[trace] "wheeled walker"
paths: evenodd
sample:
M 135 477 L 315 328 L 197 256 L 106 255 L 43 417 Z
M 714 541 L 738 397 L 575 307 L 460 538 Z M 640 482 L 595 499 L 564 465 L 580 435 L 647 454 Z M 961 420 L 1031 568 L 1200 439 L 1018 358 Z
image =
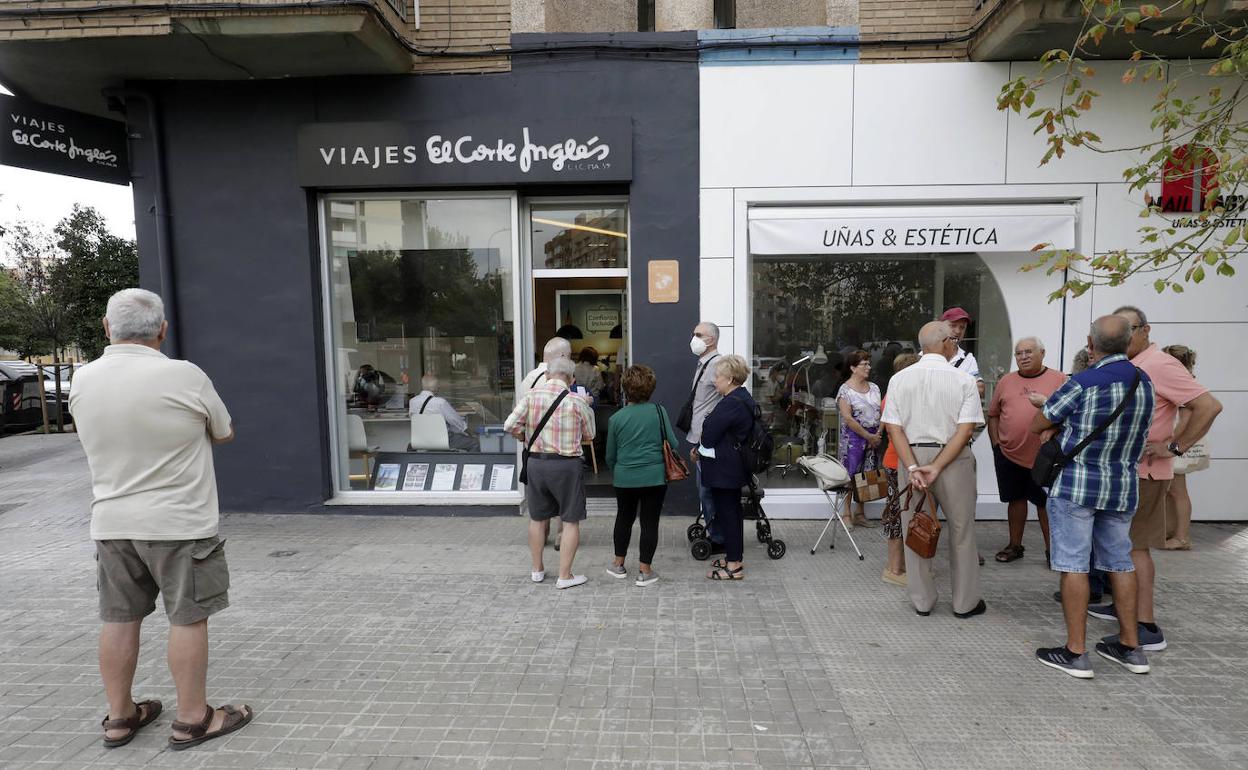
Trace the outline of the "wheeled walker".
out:
M 776 560 L 783 558 L 787 549 L 783 540 L 772 537 L 772 526 L 760 502 L 766 494 L 759 484 L 756 476 L 752 476 L 750 484 L 742 489 L 742 498 L 743 520 L 755 520 L 756 536 L 759 542 L 765 544 L 769 558 Z M 687 536 L 690 542 L 691 556 L 700 561 L 705 561 L 711 554 L 713 545 L 707 534 L 704 515 L 700 512 L 694 523 L 687 528 Z

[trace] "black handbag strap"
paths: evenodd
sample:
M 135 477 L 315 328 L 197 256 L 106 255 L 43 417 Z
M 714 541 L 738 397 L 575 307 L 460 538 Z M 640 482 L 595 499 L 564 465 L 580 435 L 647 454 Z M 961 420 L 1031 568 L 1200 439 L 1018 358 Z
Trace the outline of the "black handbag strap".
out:
M 567 396 L 570 391 L 564 390 L 559 394 L 540 420 L 536 428 L 530 437 L 525 450 L 526 455 L 530 453 L 536 439 L 544 428 L 563 399 Z
M 659 424 L 660 438 L 660 446 L 664 443 L 670 443 L 667 435 L 665 423 L 661 407 L 657 404 L 655 404 Z
M 419 410 L 419 414 L 424 414 L 425 409 L 430 401 L 432 400 L 433 396 L 431 395 L 423 402 Z
M 720 356 L 717 352 L 703 364 L 699 372 L 691 389 L 690 400 L 691 402 L 696 396 L 696 390 L 708 366 L 716 358 Z
M 1074 447 L 1069 454 L 1065 455 L 1068 460 L 1072 458 L 1085 448 L 1108 428 L 1122 413 L 1127 402 L 1132 399 L 1139 385 L 1141 378 L 1141 372 L 1139 368 L 1135 368 L 1135 378 L 1131 387 L 1107 419 Z

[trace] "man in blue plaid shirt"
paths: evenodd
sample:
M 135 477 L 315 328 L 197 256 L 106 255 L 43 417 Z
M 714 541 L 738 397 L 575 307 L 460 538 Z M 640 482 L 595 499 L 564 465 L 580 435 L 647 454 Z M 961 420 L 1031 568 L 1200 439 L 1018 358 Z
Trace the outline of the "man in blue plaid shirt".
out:
M 1139 645 L 1136 622 L 1137 586 L 1131 552 L 1130 527 L 1138 496 L 1137 465 L 1144 449 L 1154 407 L 1154 389 L 1148 376 L 1131 364 L 1126 355 L 1132 332 L 1128 319 L 1113 315 L 1097 318 L 1089 334 L 1090 368 L 1072 377 L 1048 399 L 1032 423 L 1032 431 L 1048 435 L 1059 430 L 1062 449 L 1067 456 L 1085 437 L 1107 422 L 1119 404 L 1126 400 L 1122 412 L 1106 428 L 1064 466 L 1049 492 L 1052 569 L 1061 573 L 1061 593 L 1068 637 L 1064 647 L 1038 649 L 1035 656 L 1044 664 L 1079 678 L 1092 678 L 1093 673 L 1086 650 L 1086 615 L 1089 599 L 1088 564 L 1109 573 L 1121 628 L 1118 641 L 1103 640 L 1095 646 L 1099 655 L 1120 664 L 1133 673 L 1146 674 L 1150 667 Z

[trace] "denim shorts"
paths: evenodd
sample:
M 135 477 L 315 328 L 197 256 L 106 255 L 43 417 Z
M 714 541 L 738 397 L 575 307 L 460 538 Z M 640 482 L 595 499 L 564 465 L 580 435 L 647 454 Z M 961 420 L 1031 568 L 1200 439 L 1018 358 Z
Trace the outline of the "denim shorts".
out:
M 1132 546 L 1130 532 L 1133 511 L 1099 510 L 1076 504 L 1068 500 L 1049 497 L 1047 510 L 1049 518 L 1051 545 L 1051 569 L 1058 572 L 1073 573 L 1088 573 L 1092 554 L 1095 553 L 1095 568 L 1106 572 L 1130 572 L 1135 570 L 1130 554 Z

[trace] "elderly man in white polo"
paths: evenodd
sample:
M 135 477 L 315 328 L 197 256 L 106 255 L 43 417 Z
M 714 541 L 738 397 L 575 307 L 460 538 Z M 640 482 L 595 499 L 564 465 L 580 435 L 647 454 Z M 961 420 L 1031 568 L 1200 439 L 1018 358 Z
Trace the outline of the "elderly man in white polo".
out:
M 975 428 L 985 422 L 975 377 L 950 365 L 950 359 L 958 352 L 957 338 L 947 321 L 935 321 L 922 326 L 918 338 L 923 354 L 919 362 L 893 375 L 882 420 L 898 453 L 902 484 L 910 483 L 933 494 L 946 514 L 955 617 L 970 618 L 987 610 L 981 592 L 974 526 L 977 488 L 969 441 Z M 929 616 L 938 596 L 931 572 L 931 562 L 907 548 L 905 552 L 909 596 L 918 615 Z M 914 512 L 903 511 L 903 531 L 908 528 Z
M 234 438 L 231 417 L 206 374 L 191 362 L 169 359 L 159 351 L 168 329 L 161 297 L 147 290 L 125 289 L 109 299 L 103 327 L 111 342 L 102 357 L 77 372 L 69 404 L 90 469 L 93 494 L 91 536 L 95 542 L 101 630 L 98 660 L 110 709 L 102 722 L 105 747 L 123 746 L 162 712 L 158 700 L 135 701 L 132 695 L 143 618 L 155 611 L 157 595 L 161 596 L 169 622 L 168 661 L 177 694 L 177 708 L 168 745 L 171 750 L 185 749 L 242 728 L 254 717 L 250 706 L 211 707 L 207 705 L 208 617 L 228 607 L 229 578 L 222 539 L 218 536 L 218 502 L 211 446 Z

